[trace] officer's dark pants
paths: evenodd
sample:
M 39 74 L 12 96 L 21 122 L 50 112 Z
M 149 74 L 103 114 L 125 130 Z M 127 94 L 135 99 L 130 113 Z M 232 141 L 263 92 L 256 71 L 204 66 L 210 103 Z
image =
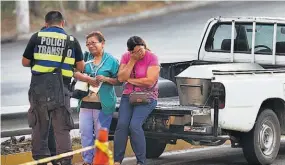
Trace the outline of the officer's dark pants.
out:
M 29 122 L 30 127 L 32 127 L 32 154 L 34 159 L 36 160 L 40 159 L 54 155 L 51 150 L 52 143 L 52 139 L 49 139 L 50 132 L 53 131 L 54 133 L 54 138 L 56 146 L 56 155 L 67 152 L 72 151 L 72 147 L 70 135 L 70 131 L 73 127 L 73 122 L 71 118 L 71 112 L 66 109 L 68 108 L 63 107 L 55 109 L 51 111 L 47 111 L 44 107 L 36 106 L 30 109 L 28 115 L 30 121 Z M 71 165 L 72 156 L 70 157 L 66 157 L 57 161 L 64 165 Z M 70 99 L 68 95 L 67 102 L 69 103 Z M 32 119 L 34 115 L 35 120 Z
M 55 156 L 56 154 L 56 145 L 53 129 L 53 127 L 50 127 L 48 139 L 48 147 L 50 151 L 51 156 Z M 56 160 L 52 161 L 52 164 L 55 165 L 56 165 Z
M 55 156 L 56 154 L 56 146 L 54 134 L 53 129 L 53 127 L 50 127 L 48 139 L 48 147 L 50 152 L 50 156 Z M 52 164 L 54 165 L 57 165 L 57 163 L 55 159 L 53 162 L 52 160 Z M 39 156 L 36 160 L 40 159 L 45 157 L 45 156 L 43 157 Z

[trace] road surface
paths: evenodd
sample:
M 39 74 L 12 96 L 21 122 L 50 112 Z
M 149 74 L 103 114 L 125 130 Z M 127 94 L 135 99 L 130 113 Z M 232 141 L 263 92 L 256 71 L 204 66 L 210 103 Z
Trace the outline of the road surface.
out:
M 188 150 L 179 152 L 175 151 L 171 153 L 165 153 L 158 159 L 153 159 L 147 160 L 147 161 L 146 165 L 248 165 L 248 164 L 245 159 L 242 152 L 242 149 L 238 148 L 230 148 L 230 146 L 226 145 L 227 146 L 209 147 L 210 148 L 196 149 Z M 285 142 L 283 141 L 278 157 L 272 165 L 285 165 Z M 135 158 L 128 158 L 121 164 L 124 165 L 133 165 L 137 162 Z

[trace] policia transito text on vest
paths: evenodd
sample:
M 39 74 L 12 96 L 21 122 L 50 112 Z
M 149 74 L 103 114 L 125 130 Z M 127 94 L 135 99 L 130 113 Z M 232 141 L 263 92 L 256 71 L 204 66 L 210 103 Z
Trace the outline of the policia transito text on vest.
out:
M 31 38 L 27 46 L 23 55 L 27 59 L 31 60 L 32 74 L 40 74 L 44 73 L 51 72 L 57 67 L 58 67 L 61 61 L 66 40 L 67 36 L 65 32 L 62 28 L 56 27 L 48 27 L 34 34 Z M 77 39 L 71 36 L 70 38 L 71 48 L 67 50 L 67 55 L 63 63 L 62 68 L 62 73 L 65 86 L 69 84 L 73 75 L 73 68 L 75 63 L 83 60 L 82 56 L 82 51 Z

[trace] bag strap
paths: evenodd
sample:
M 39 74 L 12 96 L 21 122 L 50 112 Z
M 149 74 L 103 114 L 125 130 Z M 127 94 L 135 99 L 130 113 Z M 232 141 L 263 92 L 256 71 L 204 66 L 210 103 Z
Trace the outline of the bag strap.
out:
M 134 66 L 132 71 L 134 76 L 134 78 L 136 78 L 135 73 L 135 66 Z M 136 85 L 132 84 L 133 88 L 133 93 L 135 90 L 135 86 Z
M 153 90 L 157 84 L 158 82 L 157 80 L 156 83 L 149 89 L 152 90 Z M 132 71 L 134 76 L 134 78 L 136 78 L 135 73 L 135 65 Z M 133 88 L 133 93 L 135 90 L 135 85 L 132 84 Z
M 71 36 L 67 35 L 67 40 L 65 46 L 65 50 L 64 48 L 62 59 L 60 64 L 58 68 L 59 71 L 61 71 L 62 66 L 65 59 L 67 55 L 67 53 L 70 43 L 70 37 Z

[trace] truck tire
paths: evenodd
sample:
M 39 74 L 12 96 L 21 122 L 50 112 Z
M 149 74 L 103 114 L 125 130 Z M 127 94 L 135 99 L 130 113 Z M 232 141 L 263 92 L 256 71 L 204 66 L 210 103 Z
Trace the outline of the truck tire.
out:
M 164 142 L 158 139 L 146 138 L 146 158 L 150 159 L 154 158 L 158 158 L 164 151 L 166 146 L 166 142 Z
M 258 164 L 265 165 L 273 163 L 273 162 L 277 156 L 280 146 L 280 140 L 281 136 L 280 125 L 279 121 L 275 113 L 270 109 L 264 109 L 259 115 L 255 124 L 255 125 L 251 131 L 242 135 L 241 139 L 243 151 L 245 157 L 249 164 L 254 164 L 254 165 Z

